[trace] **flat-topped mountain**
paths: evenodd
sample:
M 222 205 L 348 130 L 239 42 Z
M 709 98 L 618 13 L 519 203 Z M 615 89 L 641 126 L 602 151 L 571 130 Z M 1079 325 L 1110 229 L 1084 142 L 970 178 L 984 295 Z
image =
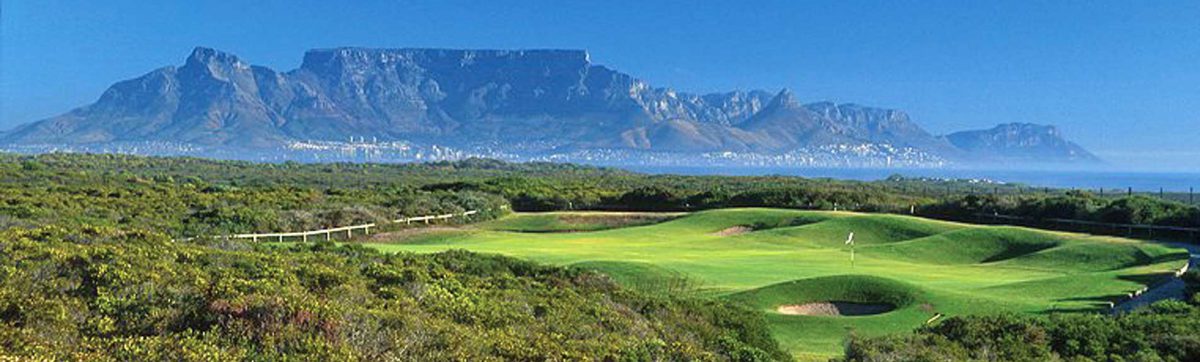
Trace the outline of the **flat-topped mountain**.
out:
M 948 141 L 956 147 L 968 152 L 977 158 L 995 161 L 1022 161 L 1050 157 L 1051 161 L 1068 162 L 1100 162 L 1099 158 L 1080 146 L 1065 139 L 1057 127 L 1025 123 L 1000 124 L 992 129 L 956 132 L 945 136 Z
M 591 62 L 587 52 L 576 50 L 484 50 L 335 48 L 308 51 L 299 69 L 283 72 L 247 63 L 234 55 L 207 48 L 196 48 L 181 67 L 168 66 L 112 86 L 94 103 L 56 117 L 24 125 L 4 134 L 0 142 L 12 145 L 58 145 L 77 146 L 158 142 L 210 149 L 292 149 L 315 142 L 403 142 L 409 146 L 494 152 L 516 158 L 571 156 L 591 159 L 598 152 L 625 158 L 656 158 L 718 154 L 730 160 L 770 159 L 815 164 L 828 160 L 876 159 L 937 163 L 1022 158 L 1076 162 L 1096 159 L 1055 133 L 1041 135 L 1042 142 L 972 142 L 962 132 L 942 138 L 929 134 L 901 111 L 827 102 L 803 104 L 790 92 L 740 91 L 706 94 L 690 94 L 652 86 L 630 75 Z

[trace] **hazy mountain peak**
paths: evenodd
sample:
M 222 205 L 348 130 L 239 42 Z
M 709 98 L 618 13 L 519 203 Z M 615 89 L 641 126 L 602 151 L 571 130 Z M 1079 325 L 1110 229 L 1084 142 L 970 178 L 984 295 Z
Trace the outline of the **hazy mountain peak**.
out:
M 187 59 L 184 66 L 209 66 L 216 65 L 239 66 L 244 67 L 248 65 L 235 55 L 233 54 L 206 47 L 195 47 Z
M 540 63 L 555 62 L 566 62 L 580 64 L 590 64 L 590 56 L 586 50 L 552 49 L 504 50 L 443 49 L 435 48 L 375 48 L 341 47 L 309 50 L 305 54 L 301 68 L 318 69 L 325 68 L 331 63 L 369 65 L 384 65 L 405 62 L 418 64 L 467 65 L 482 61 L 515 61 Z
M 1061 131 L 1055 125 L 1044 125 L 1031 123 L 1017 122 L 1012 123 L 1007 123 L 998 125 L 992 128 L 993 132 L 1023 136 L 1042 134 L 1053 137 L 1062 137 Z
M 769 104 L 767 108 L 798 108 L 802 107 L 801 102 L 797 99 L 792 91 L 787 88 L 782 88 L 775 96 Z
M 1030 161 L 1049 162 L 1099 162 L 1098 158 L 1080 146 L 1063 138 L 1062 134 L 1056 126 L 1028 123 L 1005 123 L 986 130 L 963 131 L 950 134 L 944 137 L 955 146 L 980 158 L 1001 161 L 1015 161 L 1026 162 Z
M 184 65 L 179 68 L 179 72 L 182 77 L 195 77 L 206 78 L 211 77 L 222 81 L 226 81 L 238 77 L 237 73 L 249 72 L 251 66 L 233 54 L 205 47 L 196 47 L 186 60 Z

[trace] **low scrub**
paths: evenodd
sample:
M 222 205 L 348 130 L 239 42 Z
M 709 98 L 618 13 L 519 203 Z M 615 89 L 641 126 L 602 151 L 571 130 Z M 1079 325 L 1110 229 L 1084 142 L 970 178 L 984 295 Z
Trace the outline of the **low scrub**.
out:
M 160 234 L 87 227 L 74 231 L 56 227 L 0 231 L 0 356 L 55 360 L 431 360 L 789 360 L 771 337 L 760 314 L 710 301 L 653 296 L 622 288 L 603 275 L 576 269 L 544 266 L 511 258 L 454 251 L 426 255 L 384 254 L 360 247 L 328 244 L 299 244 L 286 248 L 227 243 L 207 246 L 172 242 Z

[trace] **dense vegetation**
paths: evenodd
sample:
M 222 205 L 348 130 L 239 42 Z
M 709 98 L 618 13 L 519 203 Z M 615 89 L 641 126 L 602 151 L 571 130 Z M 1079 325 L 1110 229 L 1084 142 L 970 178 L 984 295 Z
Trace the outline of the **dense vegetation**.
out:
M 919 329 L 913 334 L 871 338 L 855 338 L 847 346 L 846 360 L 855 361 L 1094 361 L 1200 361 L 1200 306 L 1193 289 L 1191 302 L 1165 301 L 1132 313 L 1115 316 L 1092 314 L 1055 314 L 1048 317 L 1022 316 L 1010 314 L 955 317 L 935 325 Z M 1193 272 L 1186 277 L 1194 288 L 1199 277 Z
M 266 164 L 186 158 L 160 158 L 118 155 L 52 154 L 33 156 L 0 154 L 0 225 L 61 223 L 153 228 L 179 237 L 210 233 L 293 230 L 367 222 L 381 222 L 400 216 L 480 209 L 487 212 L 475 220 L 498 217 L 508 205 L 518 211 L 583 210 L 676 211 L 731 207 L 774 207 L 904 212 L 916 205 L 923 215 L 965 219 L 982 212 L 1041 218 L 1051 217 L 1142 224 L 1200 226 L 1200 208 L 1146 196 L 1100 197 L 1088 192 L 1016 192 L 1018 185 L 982 185 L 969 181 L 893 178 L 872 182 L 845 181 L 777 176 L 702 176 L 646 175 L 612 169 L 552 163 L 519 164 L 479 159 L 418 164 Z
M 98 225 L 159 230 L 178 237 L 235 232 L 259 232 L 308 229 L 368 222 L 381 222 L 399 217 L 478 209 L 484 212 L 474 220 L 495 218 L 510 204 L 513 209 L 524 211 L 578 209 L 686 210 L 733 206 L 769 206 L 807 208 L 880 209 L 904 209 L 931 199 L 906 195 L 884 184 L 780 177 L 653 176 L 610 169 L 547 163 L 514 164 L 482 159 L 418 164 L 266 164 L 186 158 L 162 158 L 116 155 L 51 154 L 32 156 L 0 154 L 0 225 Z
M 60 360 L 473 360 L 754 360 L 787 359 L 768 334 L 761 315 L 713 302 L 652 296 L 624 290 L 600 274 L 538 265 L 504 257 L 484 256 L 458 251 L 429 255 L 383 254 L 359 247 L 335 247 L 331 244 L 301 245 L 279 250 L 235 243 L 208 246 L 171 242 L 160 234 L 97 228 L 69 231 L 56 227 L 0 231 L 0 355 Z
M 502 197 L 473 191 L 426 191 L 413 181 L 404 179 L 387 182 L 370 177 L 369 166 L 327 165 L 254 164 L 179 158 L 150 158 L 114 155 L 0 156 L 0 227 L 17 225 L 26 226 L 49 224 L 77 226 L 91 225 L 156 230 L 178 237 L 210 235 L 234 232 L 294 231 L 372 222 L 384 222 L 398 217 L 480 210 L 474 219 L 491 218 L 504 212 L 507 203 Z
M 907 212 L 913 205 L 922 209 L 922 214 L 963 219 L 981 211 L 1032 217 L 1056 217 L 1115 222 L 1186 226 L 1200 226 L 1200 208 L 1147 196 L 1101 197 L 1089 192 L 1053 190 L 1026 193 L 1019 185 L 895 177 L 873 182 L 846 181 L 778 176 L 690 176 L 638 174 L 614 169 L 550 163 L 508 163 L 484 159 L 416 164 L 309 164 L 291 163 L 267 164 L 182 158 L 162 158 L 116 155 L 49 154 L 34 156 L 0 154 L 0 226 L 27 221 L 32 224 L 61 223 L 146 227 L 178 236 L 205 233 L 291 230 L 363 222 L 377 222 L 400 216 L 479 209 L 489 211 L 478 218 L 494 218 L 508 205 L 518 211 L 585 210 L 630 210 L 659 211 L 761 206 L 814 209 Z
M 1100 197 L 1093 193 L 1084 191 L 1069 191 L 1059 195 L 1012 195 L 972 194 L 946 198 L 922 208 L 923 213 L 933 215 L 964 219 L 968 219 L 977 214 L 990 214 L 995 213 L 1026 218 L 1033 220 L 1064 219 L 1079 220 L 1105 223 L 1155 225 L 1200 228 L 1200 207 L 1188 205 L 1183 203 L 1141 195 L 1112 198 L 1108 197 Z

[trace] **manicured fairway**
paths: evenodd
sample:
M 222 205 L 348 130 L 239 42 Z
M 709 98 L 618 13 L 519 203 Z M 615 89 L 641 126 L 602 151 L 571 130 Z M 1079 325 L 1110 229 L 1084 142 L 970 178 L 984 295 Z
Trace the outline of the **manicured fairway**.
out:
M 739 301 L 766 311 L 773 333 L 783 345 L 803 360 L 838 355 L 849 332 L 870 335 L 913 330 L 939 312 L 947 316 L 1003 312 L 1100 311 L 1106 304 L 1187 264 L 1187 251 L 1125 239 L 1043 231 L 1013 227 L 979 226 L 892 215 L 769 209 L 725 209 L 682 215 L 660 223 L 585 232 L 545 232 L 568 229 L 561 221 L 545 220 L 554 214 L 520 214 L 462 230 L 432 232 L 393 241 L 367 244 L 384 251 L 433 252 L 456 249 L 503 254 L 561 265 L 574 265 L 601 270 L 623 284 L 650 291 L 685 293 Z M 891 304 L 897 308 L 887 313 L 865 316 L 805 316 L 778 314 L 777 306 L 830 301 Z M 846 239 L 849 232 L 855 232 L 856 260 L 852 268 Z M 547 225 L 548 230 L 537 230 L 536 225 Z

